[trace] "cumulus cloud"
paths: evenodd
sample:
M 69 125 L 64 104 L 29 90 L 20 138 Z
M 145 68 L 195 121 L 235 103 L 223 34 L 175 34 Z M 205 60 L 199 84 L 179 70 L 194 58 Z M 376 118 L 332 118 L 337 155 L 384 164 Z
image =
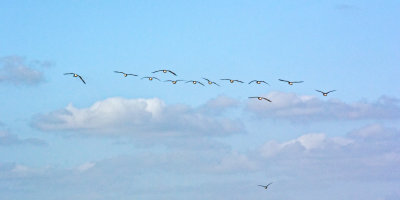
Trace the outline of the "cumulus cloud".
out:
M 161 100 L 157 98 L 151 99 L 127 99 L 115 97 L 96 102 L 91 106 L 87 108 L 77 108 L 70 104 L 64 109 L 45 114 L 37 115 L 33 120 L 33 126 L 41 130 L 48 131 L 70 131 L 93 135 L 127 135 L 139 137 L 162 136 L 168 137 L 201 136 L 221 136 L 243 132 L 243 126 L 241 122 L 223 117 L 211 116 L 186 105 L 167 105 Z
M 23 139 L 19 138 L 18 135 L 10 133 L 6 131 L 1 131 L 0 129 L 0 146 L 20 145 L 29 144 L 27 145 L 31 145 L 44 146 L 48 144 L 43 140 L 35 138 L 31 138 Z
M 350 120 L 373 119 L 400 119 L 400 108 L 398 99 L 391 98 L 384 96 L 380 98 L 374 103 L 364 102 L 346 103 L 336 99 L 332 99 L 325 101 L 319 99 L 318 97 L 302 95 L 300 96 L 292 93 L 272 92 L 265 96 L 272 100 L 272 103 L 261 103 L 257 101 L 248 101 L 247 110 L 254 113 L 258 116 L 266 118 L 278 118 L 296 121 L 301 121 L 336 120 Z
M 9 83 L 16 85 L 36 85 L 44 81 L 43 73 L 36 68 L 43 67 L 49 67 L 53 65 L 53 64 L 47 61 L 40 61 L 36 60 L 29 63 L 24 57 L 16 56 L 9 56 L 0 58 L 0 82 Z
M 269 141 L 262 145 L 259 149 L 263 162 L 274 163 L 274 165 L 285 166 L 279 169 L 292 170 L 294 167 L 301 168 L 303 174 L 317 174 L 322 177 L 345 179 L 388 180 L 400 178 L 400 170 L 396 166 L 400 165 L 400 148 L 397 146 L 400 141 L 400 131 L 393 128 L 386 128 L 378 124 L 373 124 L 351 132 L 346 137 L 329 137 L 325 134 L 321 133 L 316 133 L 303 135 L 295 139 L 284 142 Z

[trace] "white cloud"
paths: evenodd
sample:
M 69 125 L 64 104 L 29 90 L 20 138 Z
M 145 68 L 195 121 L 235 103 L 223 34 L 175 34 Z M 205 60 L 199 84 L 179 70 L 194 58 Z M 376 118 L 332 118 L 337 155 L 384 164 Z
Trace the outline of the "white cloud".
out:
M 336 99 L 332 99 L 325 101 L 319 99 L 318 97 L 302 95 L 300 96 L 292 93 L 272 92 L 265 96 L 272 100 L 272 103 L 267 103 L 256 101 L 248 101 L 247 110 L 256 114 L 257 116 L 265 118 L 277 118 L 295 121 L 342 120 L 378 119 L 400 119 L 400 111 L 399 100 L 383 96 L 373 103 L 363 102 L 358 102 L 349 104 Z
M 52 65 L 51 63 L 44 61 L 35 61 L 30 64 L 28 64 L 25 58 L 18 56 L 9 56 L 0 58 L 0 83 L 3 82 L 10 83 L 16 85 L 35 85 L 40 83 L 44 81 L 44 77 L 42 72 L 35 68 L 38 66 L 43 67 L 47 67 Z
M 212 136 L 221 136 L 243 132 L 243 126 L 240 122 L 223 117 L 211 116 L 204 113 L 194 108 L 184 105 L 167 105 L 161 100 L 156 98 L 152 99 L 127 99 L 115 97 L 96 102 L 91 106 L 87 108 L 77 108 L 72 105 L 68 105 L 65 109 L 49 113 L 36 116 L 33 121 L 33 125 L 41 130 L 48 131 L 71 131 L 94 135 L 126 135 L 140 137 L 151 137 L 155 136 L 164 137 L 203 136 L 207 135 Z

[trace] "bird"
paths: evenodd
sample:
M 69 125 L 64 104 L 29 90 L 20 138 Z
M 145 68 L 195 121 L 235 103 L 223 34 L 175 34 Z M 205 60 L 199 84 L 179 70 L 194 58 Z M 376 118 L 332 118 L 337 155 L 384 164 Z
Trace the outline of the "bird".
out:
M 216 84 L 214 85 L 221 86 L 215 82 L 208 80 L 210 79 L 202 78 L 208 82 L 208 84 L 212 85 L 210 84 Z
M 337 90 L 332 90 L 327 92 L 323 92 L 319 90 L 315 90 L 318 92 L 322 93 L 324 95 L 322 96 L 327 96 L 329 92 L 330 93 L 335 91 Z
M 243 83 L 243 81 L 230 79 L 219 79 L 222 80 L 229 80 L 231 84 L 232 83 L 237 82 Z
M 170 72 L 172 74 L 176 76 L 177 76 L 176 73 L 172 72 L 174 71 L 164 69 L 162 70 L 158 70 L 151 73 L 154 73 L 162 71 L 164 73 Z
M 269 85 L 267 82 L 258 80 L 254 80 L 248 83 L 251 84 L 252 82 L 256 82 L 258 84 L 264 83 Z
M 198 84 L 197 83 L 203 86 L 204 86 L 204 84 L 198 81 L 194 80 L 189 80 L 191 81 L 186 81 L 186 83 L 191 82 L 194 84 Z
M 263 100 L 263 99 L 268 101 L 271 102 L 273 102 L 271 100 L 264 97 L 260 97 L 258 96 L 256 97 L 248 97 L 251 98 L 257 98 L 259 100 Z
M 156 77 L 143 77 L 140 79 L 148 78 L 148 80 L 152 81 L 154 79 L 159 80 L 159 81 L 161 80 Z
M 123 72 L 115 71 L 113 72 L 117 73 L 121 73 L 125 76 L 123 77 L 127 77 L 128 75 L 135 76 L 139 76 L 135 74 L 128 74 Z
M 170 83 L 175 84 L 180 81 L 185 81 L 183 80 L 166 80 L 163 82 L 172 82 Z
M 257 185 L 263 187 L 267 190 L 268 187 L 271 183 L 272 185 L 272 182 L 267 185 L 266 186 L 262 185 Z
M 293 83 L 301 83 L 305 81 L 290 81 L 279 79 L 277 80 L 281 81 L 286 82 L 290 85 L 293 85 Z
M 67 75 L 72 74 L 74 78 L 75 77 L 79 77 L 84 84 L 86 84 L 86 83 L 83 78 L 79 75 L 75 73 L 64 73 L 64 75 Z

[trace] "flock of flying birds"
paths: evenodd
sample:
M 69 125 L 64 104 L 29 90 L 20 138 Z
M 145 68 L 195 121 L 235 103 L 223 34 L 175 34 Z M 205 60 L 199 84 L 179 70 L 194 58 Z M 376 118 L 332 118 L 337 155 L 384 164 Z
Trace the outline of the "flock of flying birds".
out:
M 177 79 L 179 80 L 166 80 L 163 82 L 172 82 L 170 83 L 175 84 L 178 82 L 182 82 L 180 81 L 187 83 L 198 84 L 204 86 L 206 86 L 201 82 L 197 80 L 183 80 Z M 170 70 L 164 69 L 155 71 L 151 72 L 153 73 L 159 73 L 157 72 L 169 73 L 175 76 L 177 76 L 177 74 Z M 234 79 L 230 79 L 224 78 L 226 79 L 219 79 L 222 81 L 228 81 L 231 83 L 244 83 L 243 81 Z M 261 80 L 253 80 L 248 83 L 249 84 L 253 84 L 251 83 L 260 84 L 264 84 L 268 85 L 270 84 L 265 81 Z M 86 83 L 83 78 L 79 75 L 75 73 L 64 73 L 64 75 L 73 75 L 73 77 L 78 77 L 85 85 Z M 125 77 L 130 76 L 139 76 L 131 73 L 127 73 L 119 71 L 115 71 L 113 72 L 121 74 Z M 290 85 L 292 85 L 296 83 L 301 83 L 305 81 L 291 81 L 280 79 L 278 79 L 279 81 L 286 82 Z M 265 100 L 269 102 L 273 102 L 271 100 L 265 97 L 257 96 L 247 97 L 249 98 L 255 98 L 259 100 Z M 150 81 L 155 80 L 162 81 L 158 78 L 153 76 L 147 76 L 140 78 L 143 79 L 147 79 Z M 219 84 L 206 78 L 201 78 L 204 80 L 210 85 L 215 85 L 220 86 Z M 337 90 L 333 90 L 326 92 L 321 91 L 319 90 L 315 90 L 318 92 L 322 93 L 323 96 L 326 96 L 330 93 L 335 91 Z M 272 182 L 266 185 L 257 185 L 261 187 L 263 187 L 266 191 L 268 188 L 268 186 L 272 184 Z
M 166 80 L 163 82 L 172 82 L 170 83 L 175 84 L 178 82 L 182 82 L 180 81 L 187 83 L 198 84 L 204 86 L 205 86 L 203 83 L 197 80 L 183 80 L 177 79 L 179 80 Z M 178 75 L 174 72 L 166 69 L 161 69 L 163 70 L 158 70 L 151 72 L 154 73 L 162 72 L 165 73 L 169 73 L 175 76 L 177 76 Z M 231 83 L 244 83 L 244 82 L 240 80 L 224 78 L 219 80 L 224 81 L 228 81 Z M 64 73 L 64 75 L 73 75 L 73 77 L 78 77 L 85 85 L 86 83 L 83 78 L 79 75 L 75 73 Z M 253 84 L 251 83 L 260 84 L 264 84 L 269 85 L 266 81 L 260 80 L 253 80 L 248 83 L 249 84 Z M 253 96 L 247 98 L 254 98 L 260 100 L 265 100 L 269 102 L 273 102 L 271 100 L 265 97 L 259 96 Z M 125 77 L 130 76 L 139 76 L 131 73 L 127 73 L 119 71 L 115 71 L 113 72 L 121 74 Z M 305 81 L 291 81 L 280 79 L 278 79 L 279 81 L 286 82 L 290 85 L 292 85 L 295 83 L 301 83 Z M 150 81 L 155 80 L 162 81 L 158 78 L 153 76 L 147 76 L 140 78 L 143 79 L 147 79 Z M 220 86 L 219 84 L 206 78 L 201 78 L 204 80 L 210 85 L 215 85 Z M 315 91 L 320 92 L 323 96 L 327 96 L 330 93 L 335 91 L 337 90 L 333 90 L 326 92 L 324 92 L 320 90 Z

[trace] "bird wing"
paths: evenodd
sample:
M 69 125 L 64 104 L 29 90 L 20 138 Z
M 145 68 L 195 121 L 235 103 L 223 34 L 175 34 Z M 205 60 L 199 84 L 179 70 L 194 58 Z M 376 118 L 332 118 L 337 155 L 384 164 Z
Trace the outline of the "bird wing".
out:
M 176 73 L 173 72 L 169 70 L 167 71 L 176 76 L 177 76 Z
M 260 81 L 262 82 L 268 85 L 270 84 L 264 81 Z
M 222 80 L 229 80 L 230 81 L 232 79 L 219 79 Z
M 151 78 L 149 77 L 142 77 L 141 79 L 147 78 Z
M 247 97 L 250 98 L 259 98 L 257 97 Z
M 163 82 L 172 82 L 172 80 L 166 80 Z
M 251 83 L 256 81 L 257 80 L 253 80 L 250 82 L 248 83 L 251 84 Z
M 234 80 L 234 81 L 242 83 L 245 83 L 242 81 L 238 80 Z
M 116 71 L 113 72 L 118 73 L 123 73 L 124 75 L 124 72 Z
M 204 78 L 203 77 L 204 80 L 209 81 L 211 80 Z
M 325 93 L 319 90 L 316 90 L 318 92 L 323 93 Z
M 156 77 L 151 77 L 154 79 L 161 81 L 161 80 Z
M 337 90 L 332 90 L 330 91 L 326 93 L 328 93 L 336 91 Z
M 137 76 L 139 75 L 133 74 L 127 74 L 125 75 Z
M 73 73 L 64 73 L 64 75 L 75 74 Z
M 218 86 L 220 86 L 220 85 L 214 82 L 211 82 L 214 84 Z
M 83 78 L 79 75 L 78 76 L 84 84 L 86 84 Z
M 204 86 L 204 84 L 198 81 L 196 82 L 200 84 L 203 86 Z
M 268 184 L 267 187 L 272 184 L 272 182 Z
M 192 82 L 194 81 L 190 80 L 188 81 L 187 81 L 184 83 Z
M 301 83 L 305 81 L 293 81 L 295 82 L 291 82 L 294 83 Z
M 151 72 L 154 73 L 159 72 L 164 70 L 158 70 L 156 71 Z
M 266 101 L 273 102 L 271 100 L 264 97 L 263 99 L 268 100 Z
M 257 186 L 265 187 L 267 186 L 259 185 Z
M 286 82 L 290 82 L 289 81 L 281 79 L 277 79 L 280 81 Z

